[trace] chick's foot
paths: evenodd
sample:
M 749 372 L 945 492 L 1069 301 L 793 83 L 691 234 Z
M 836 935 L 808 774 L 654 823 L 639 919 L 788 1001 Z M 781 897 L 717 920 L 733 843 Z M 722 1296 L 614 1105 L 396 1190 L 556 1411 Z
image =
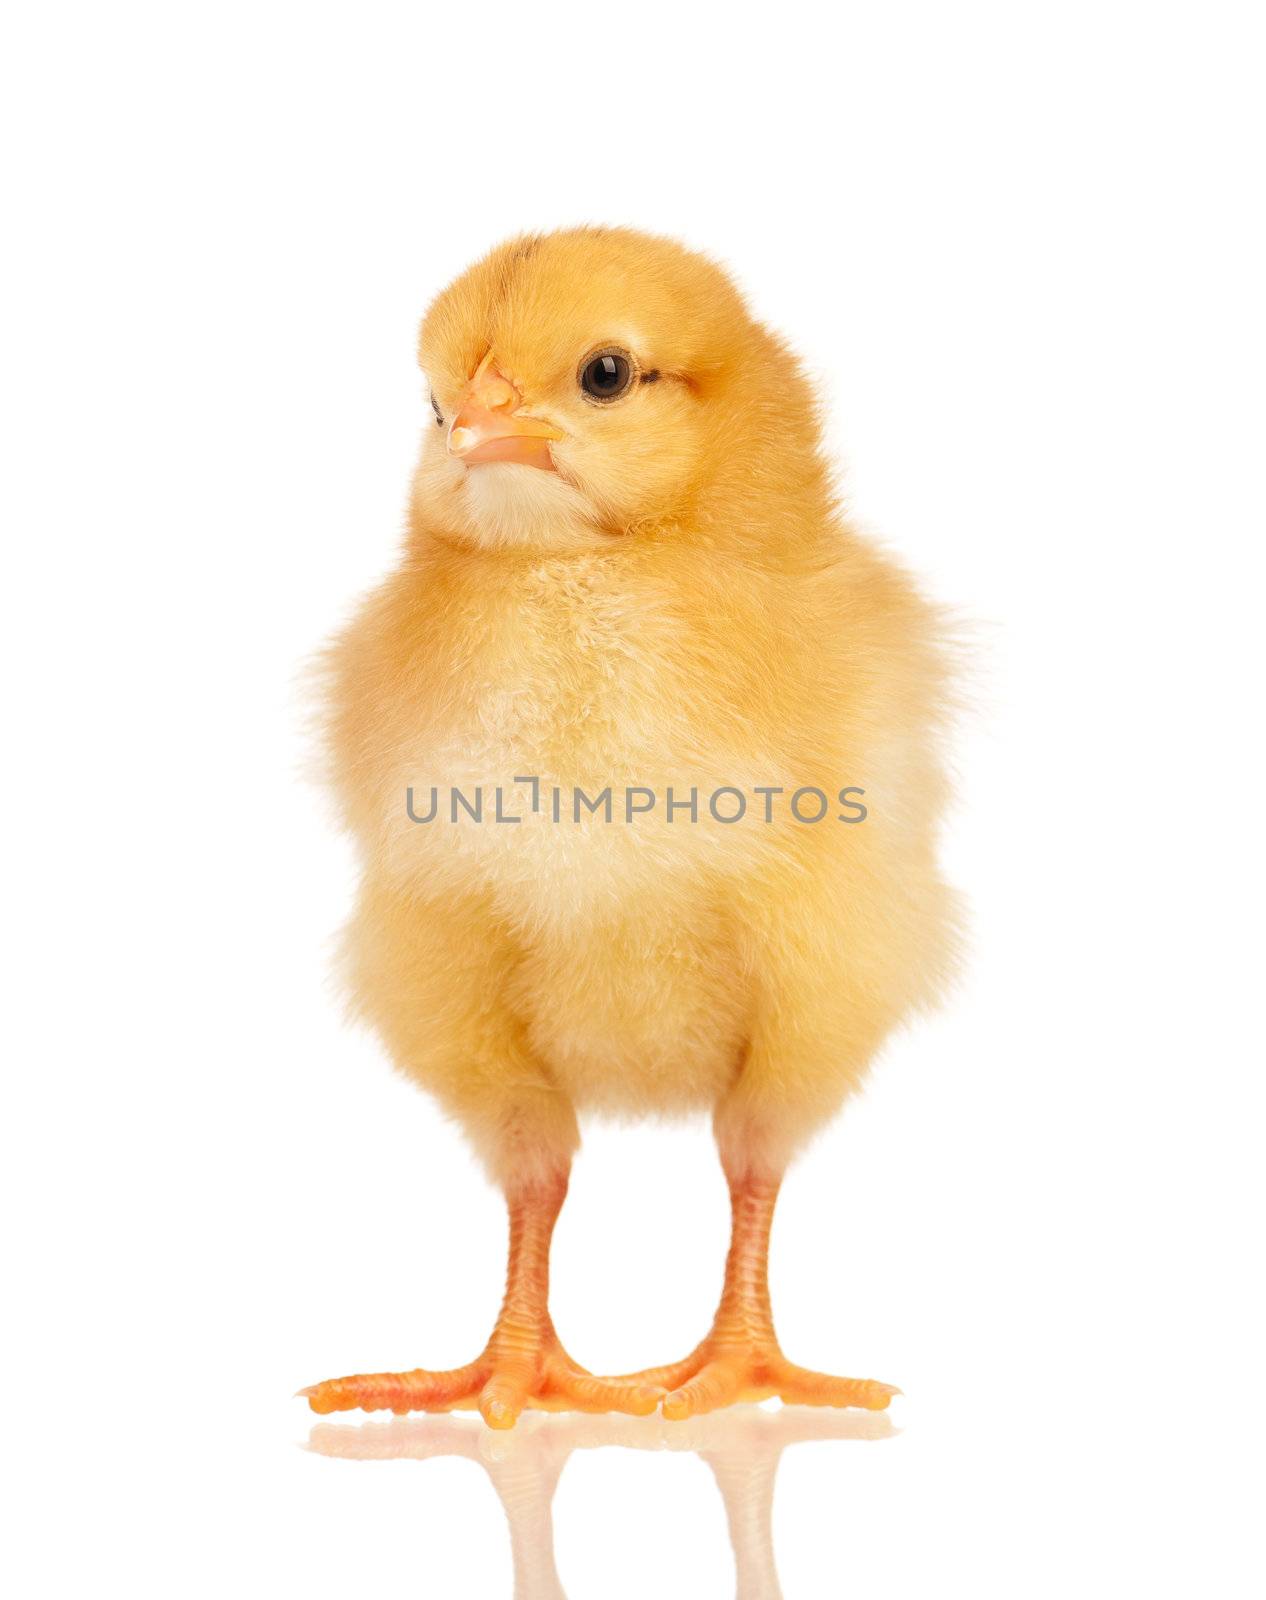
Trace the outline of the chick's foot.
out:
M 632 1375 L 623 1381 L 664 1389 L 663 1414 L 668 1420 L 681 1420 L 739 1402 L 757 1402 L 775 1396 L 790 1404 L 884 1410 L 899 1389 L 876 1380 L 840 1378 L 801 1368 L 785 1358 L 776 1338 L 769 1295 L 768 1258 L 770 1234 L 779 1185 L 776 1178 L 731 1177 L 732 1235 L 721 1302 L 709 1335 L 685 1361 Z
M 511 1429 L 524 1409 L 648 1415 L 658 1407 L 664 1389 L 640 1380 L 598 1379 L 574 1362 L 561 1345 L 548 1312 L 549 1242 L 567 1189 L 565 1173 L 551 1184 L 533 1186 L 509 1197 L 510 1247 L 505 1300 L 487 1347 L 473 1363 L 451 1370 L 369 1374 L 328 1380 L 300 1392 L 319 1415 L 352 1409 L 439 1412 L 477 1408 L 490 1428 Z
M 788 1404 L 860 1408 L 875 1411 L 886 1409 L 893 1397 L 902 1391 L 878 1380 L 838 1377 L 812 1371 L 786 1360 L 770 1332 L 735 1333 L 714 1331 L 685 1361 L 634 1375 L 624 1382 L 668 1390 L 662 1404 L 664 1418 L 675 1422 L 734 1404 L 758 1402 L 775 1396 Z
M 453 1370 L 368 1374 L 328 1380 L 300 1392 L 318 1414 L 357 1409 L 368 1411 L 388 1409 L 400 1415 L 413 1411 L 440 1412 L 477 1408 L 490 1428 L 511 1429 L 524 1409 L 648 1415 L 657 1408 L 664 1389 L 646 1383 L 596 1378 L 570 1359 L 551 1329 L 536 1339 L 510 1336 L 499 1330 L 477 1361 Z

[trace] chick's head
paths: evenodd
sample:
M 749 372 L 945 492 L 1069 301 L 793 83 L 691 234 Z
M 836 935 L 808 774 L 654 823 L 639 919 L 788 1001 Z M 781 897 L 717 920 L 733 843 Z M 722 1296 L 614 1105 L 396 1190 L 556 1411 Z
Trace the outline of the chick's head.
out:
M 782 440 L 812 447 L 817 432 L 811 397 L 791 357 L 752 317 L 723 270 L 672 241 L 621 229 L 580 229 L 511 240 L 472 267 L 439 296 L 423 321 L 419 355 L 431 392 L 435 426 L 428 428 L 415 480 L 415 509 L 425 522 L 477 545 L 558 546 L 589 543 L 676 515 L 723 477 L 748 474 L 769 446 L 768 391 L 776 387 Z

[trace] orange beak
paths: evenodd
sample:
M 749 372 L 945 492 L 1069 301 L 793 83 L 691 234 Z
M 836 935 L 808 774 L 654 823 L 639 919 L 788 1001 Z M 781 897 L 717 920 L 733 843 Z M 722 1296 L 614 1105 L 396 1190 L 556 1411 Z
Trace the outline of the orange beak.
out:
M 494 367 L 490 351 L 480 364 L 461 397 L 448 436 L 448 452 L 468 466 L 499 462 L 508 462 L 554 470 L 549 444 L 565 436 L 551 425 L 519 412 L 524 400 L 519 390 Z

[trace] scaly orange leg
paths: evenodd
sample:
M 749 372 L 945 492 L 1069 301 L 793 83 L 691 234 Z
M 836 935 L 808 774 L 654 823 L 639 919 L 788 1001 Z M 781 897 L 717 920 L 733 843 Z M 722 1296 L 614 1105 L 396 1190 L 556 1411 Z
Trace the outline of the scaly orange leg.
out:
M 730 1178 L 733 1227 L 722 1298 L 710 1333 L 686 1360 L 632 1375 L 621 1381 L 669 1390 L 662 1405 L 665 1418 L 679 1420 L 738 1402 L 754 1402 L 777 1396 L 787 1403 L 883 1410 L 900 1390 L 875 1380 L 832 1377 L 800 1367 L 785 1359 L 775 1335 L 768 1281 L 768 1249 L 780 1181 L 747 1176 Z
M 477 1408 L 490 1428 L 511 1428 L 524 1408 L 647 1415 L 656 1409 L 664 1389 L 643 1380 L 598 1379 L 576 1364 L 562 1347 L 548 1312 L 550 1240 L 568 1187 L 565 1174 L 553 1184 L 509 1197 L 510 1241 L 506 1296 L 489 1342 L 475 1362 L 453 1370 L 368 1374 L 328 1380 L 300 1392 L 319 1415 L 351 1409 L 438 1412 Z

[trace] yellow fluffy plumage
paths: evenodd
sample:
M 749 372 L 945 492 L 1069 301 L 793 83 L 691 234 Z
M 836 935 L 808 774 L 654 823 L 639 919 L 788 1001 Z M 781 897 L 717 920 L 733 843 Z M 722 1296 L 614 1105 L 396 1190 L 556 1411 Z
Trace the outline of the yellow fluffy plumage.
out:
M 834 502 L 812 390 L 788 348 L 754 320 L 723 270 L 672 242 L 622 230 L 587 229 L 510 241 L 442 293 L 424 321 L 419 353 L 437 407 L 416 467 L 404 559 L 332 647 L 328 737 L 336 791 L 363 858 L 363 890 L 346 941 L 346 977 L 356 1004 L 400 1065 L 460 1122 L 510 1201 L 513 1248 L 539 1209 L 551 1226 L 578 1139 L 577 1112 L 711 1111 L 736 1210 L 727 1297 L 756 1256 L 778 1181 L 797 1149 L 837 1110 L 892 1027 L 938 992 L 951 958 L 952 899 L 935 867 L 935 831 L 945 792 L 936 737 L 946 704 L 945 652 L 938 618 L 899 568 L 853 533 Z M 313 1404 L 475 1405 L 502 1426 L 525 1404 L 584 1404 L 574 1381 L 551 1374 L 542 1287 L 532 1371 L 509 1377 L 495 1337 L 461 1393 L 439 1392 L 426 1374 L 342 1380 L 314 1391 Z M 731 1372 L 715 1348 L 594 1400 L 643 1410 L 651 1390 L 672 1416 L 762 1391 L 845 1404 L 839 1393 L 804 1394 L 774 1366 L 772 1323 L 766 1343 Z M 552 433 L 535 460 L 461 459 L 447 430 L 485 372 L 502 385 L 479 416 L 526 418 Z M 585 393 L 577 377 L 596 350 L 627 356 L 628 388 L 611 401 Z M 611 792 L 612 820 L 573 800 Z M 482 821 L 450 796 L 482 794 Z

